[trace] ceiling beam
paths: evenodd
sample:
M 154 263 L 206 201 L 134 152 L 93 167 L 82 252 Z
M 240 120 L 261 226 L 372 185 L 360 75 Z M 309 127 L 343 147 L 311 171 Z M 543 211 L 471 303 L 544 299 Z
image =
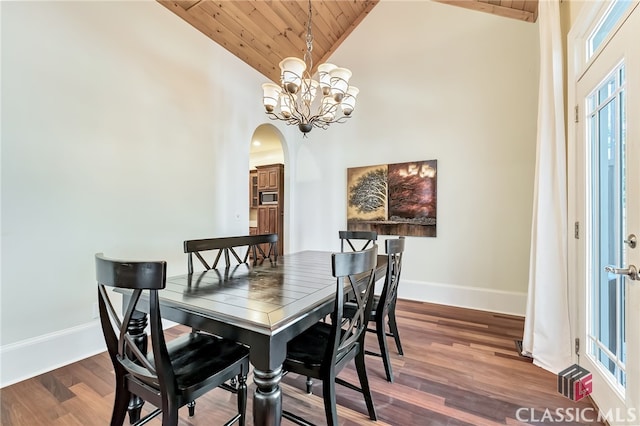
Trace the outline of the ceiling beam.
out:
M 486 1 L 478 0 L 433 0 L 442 3 L 480 11 L 497 15 L 509 18 L 516 19 L 528 22 L 535 22 L 537 19 L 537 8 L 536 6 L 534 11 L 522 10 L 515 8 L 500 5 L 506 1 L 495 1 L 490 3 Z M 532 3 L 537 6 L 537 2 L 525 1 L 524 3 Z

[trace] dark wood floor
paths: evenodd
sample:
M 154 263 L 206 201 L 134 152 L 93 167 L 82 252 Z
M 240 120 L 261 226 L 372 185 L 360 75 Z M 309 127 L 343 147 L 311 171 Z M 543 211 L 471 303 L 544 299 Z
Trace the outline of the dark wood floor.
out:
M 398 321 L 405 354 L 402 358 L 392 349 L 392 360 L 396 381 L 392 384 L 385 381 L 381 359 L 367 356 L 367 366 L 379 420 L 375 423 L 368 420 L 362 396 L 338 385 L 338 415 L 343 426 L 362 425 L 427 426 L 544 424 L 545 409 L 552 413 L 559 408 L 583 409 L 592 407 L 588 398 L 576 403 L 557 393 L 556 376 L 533 365 L 529 360 L 518 355 L 514 340 L 522 338 L 523 318 L 411 301 L 398 301 Z M 0 390 L 1 404 L 1 426 L 72 425 L 105 425 L 109 423 L 113 396 L 113 369 L 105 352 Z M 314 389 L 314 396 L 304 393 L 304 378 L 289 374 L 283 380 L 283 405 L 288 409 L 304 416 L 319 425 L 325 424 L 319 385 Z M 222 390 L 216 390 L 197 400 L 196 417 L 188 418 L 186 408 L 181 409 L 180 425 L 221 425 L 234 411 L 236 397 Z M 355 370 L 348 366 L 339 377 L 357 382 Z M 367 337 L 367 347 L 375 348 L 376 342 L 371 335 Z M 175 326 L 168 334 L 177 334 L 187 329 Z M 161 425 L 160 419 L 154 419 L 149 425 Z M 560 422 L 556 420 L 553 424 L 581 424 Z M 256 385 L 250 384 L 250 396 Z

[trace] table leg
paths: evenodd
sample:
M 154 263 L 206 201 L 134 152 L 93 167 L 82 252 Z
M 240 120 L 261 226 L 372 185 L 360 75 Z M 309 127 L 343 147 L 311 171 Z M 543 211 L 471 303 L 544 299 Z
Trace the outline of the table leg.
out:
M 275 370 L 269 370 L 265 371 L 254 368 L 254 382 L 257 386 L 254 394 L 253 409 L 254 425 L 259 426 L 280 426 L 282 415 L 282 396 L 279 384 L 282 377 L 282 368 L 280 366 Z

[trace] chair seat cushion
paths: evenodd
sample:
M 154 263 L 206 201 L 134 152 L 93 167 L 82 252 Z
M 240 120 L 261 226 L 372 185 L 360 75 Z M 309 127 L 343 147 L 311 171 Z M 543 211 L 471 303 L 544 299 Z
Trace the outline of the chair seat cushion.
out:
M 318 367 L 322 362 L 325 355 L 329 340 L 332 326 L 324 322 L 318 322 L 290 341 L 287 346 L 287 356 L 285 362 L 285 370 L 287 362 L 292 362 L 305 365 L 307 367 Z
M 284 371 L 292 371 L 301 374 L 305 374 L 311 377 L 322 378 L 318 375 L 325 367 L 323 363 L 330 340 L 332 325 L 321 320 L 290 341 L 287 346 L 287 354 L 283 366 Z M 350 350 L 337 355 L 334 365 L 340 364 L 352 351 Z M 341 333 L 344 334 L 345 330 L 340 329 Z M 359 347 L 359 342 L 355 350 Z
M 357 302 L 346 302 L 344 305 L 344 312 L 343 314 L 345 318 L 353 318 L 357 309 Z M 369 320 L 374 322 L 376 314 L 376 309 L 380 300 L 380 296 L 374 294 L 374 298 L 373 305 L 371 311 L 369 315 Z
M 183 390 L 188 389 L 195 385 L 200 385 L 209 377 L 223 370 L 243 358 L 248 357 L 249 349 L 240 344 L 215 336 L 198 332 L 192 332 L 175 338 L 167 343 L 167 348 L 179 388 Z

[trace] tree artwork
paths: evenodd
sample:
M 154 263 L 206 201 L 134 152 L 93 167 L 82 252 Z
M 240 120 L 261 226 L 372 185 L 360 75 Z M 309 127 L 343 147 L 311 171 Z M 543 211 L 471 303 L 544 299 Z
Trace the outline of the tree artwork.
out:
M 359 213 L 371 213 L 379 210 L 384 207 L 387 199 L 387 173 L 385 169 L 379 168 L 367 172 L 359 177 L 356 181 L 354 185 L 349 188 L 349 205 L 355 208 Z
M 397 221 L 402 221 L 420 224 L 430 224 L 435 223 L 436 209 L 435 178 L 435 166 L 426 161 L 419 163 L 406 163 L 389 165 L 388 177 L 389 205 L 389 219 Z
M 426 236 L 435 237 L 437 220 L 437 160 L 400 163 L 352 168 L 347 169 L 347 229 L 357 231 L 375 231 L 380 235 Z

